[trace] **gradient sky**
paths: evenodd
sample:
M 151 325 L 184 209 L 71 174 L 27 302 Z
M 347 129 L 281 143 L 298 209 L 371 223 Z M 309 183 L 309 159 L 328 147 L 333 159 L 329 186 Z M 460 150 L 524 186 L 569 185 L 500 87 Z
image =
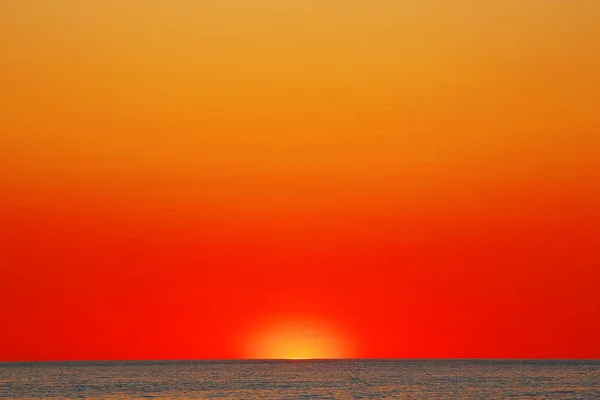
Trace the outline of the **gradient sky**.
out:
M 600 357 L 600 2 L 596 0 L 459 0 L 455 1 L 339 0 L 128 0 L 9 0 L 0 2 L 0 332 L 0 361 L 21 360 L 218 358 L 332 356 L 347 357 Z

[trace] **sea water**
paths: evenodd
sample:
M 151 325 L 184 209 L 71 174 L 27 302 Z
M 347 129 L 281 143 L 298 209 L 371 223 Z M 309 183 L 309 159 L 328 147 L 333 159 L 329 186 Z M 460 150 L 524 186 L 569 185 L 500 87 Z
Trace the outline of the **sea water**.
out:
M 231 361 L 83 362 L 47 363 L 0 363 L 0 399 L 267 399 L 504 399 L 508 398 L 545 399 L 600 399 L 600 361 L 482 360 L 325 360 Z

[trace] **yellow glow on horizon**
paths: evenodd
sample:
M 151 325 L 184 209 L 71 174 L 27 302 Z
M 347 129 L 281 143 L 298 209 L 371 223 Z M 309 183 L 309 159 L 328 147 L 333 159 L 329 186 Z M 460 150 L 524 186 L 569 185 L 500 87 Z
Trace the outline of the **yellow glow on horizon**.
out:
M 305 318 L 286 318 L 265 324 L 256 330 L 246 349 L 247 357 L 261 359 L 285 359 L 292 360 L 325 359 L 346 358 L 351 357 L 346 338 L 338 330 L 334 329 L 328 324 L 318 321 Z

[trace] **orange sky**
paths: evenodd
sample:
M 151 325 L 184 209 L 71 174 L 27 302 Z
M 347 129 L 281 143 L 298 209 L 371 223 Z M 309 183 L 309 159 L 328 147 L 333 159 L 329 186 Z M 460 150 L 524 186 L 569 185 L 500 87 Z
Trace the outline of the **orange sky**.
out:
M 0 360 L 294 357 L 600 357 L 600 108 L 600 1 L 512 0 L 411 1 L 305 0 L 141 1 L 19 0 L 0 3 L 0 303 L 4 305 L 0 325 Z

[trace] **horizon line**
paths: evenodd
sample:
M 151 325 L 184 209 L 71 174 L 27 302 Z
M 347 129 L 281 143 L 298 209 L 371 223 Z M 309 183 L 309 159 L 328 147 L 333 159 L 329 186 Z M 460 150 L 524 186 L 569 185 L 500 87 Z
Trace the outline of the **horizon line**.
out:
M 6 361 L 0 360 L 0 364 L 6 364 L 45 363 L 49 364 L 54 363 L 107 363 L 146 362 L 150 363 L 155 362 L 245 362 L 283 362 L 296 363 L 322 361 L 430 361 L 600 361 L 600 357 L 596 358 L 578 357 L 339 357 L 337 358 L 234 358 L 194 358 L 152 359 L 78 359 L 56 360 L 14 360 Z

